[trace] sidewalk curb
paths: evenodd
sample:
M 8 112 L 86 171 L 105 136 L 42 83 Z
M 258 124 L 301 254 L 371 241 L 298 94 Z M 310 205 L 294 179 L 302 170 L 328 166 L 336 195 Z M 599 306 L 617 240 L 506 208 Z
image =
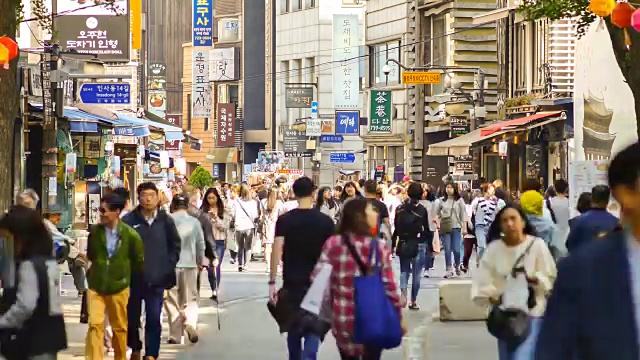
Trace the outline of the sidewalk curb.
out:
M 423 322 L 411 332 L 410 336 L 405 336 L 402 343 L 403 351 L 403 360 L 428 360 L 429 356 L 430 326 L 434 320 L 431 316 L 427 316 Z

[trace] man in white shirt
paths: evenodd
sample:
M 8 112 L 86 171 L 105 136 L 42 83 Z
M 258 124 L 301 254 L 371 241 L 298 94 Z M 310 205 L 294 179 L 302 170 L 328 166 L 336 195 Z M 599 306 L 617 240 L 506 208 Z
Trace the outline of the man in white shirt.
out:
M 549 210 L 549 214 L 556 225 L 551 245 L 552 253 L 556 259 L 565 256 L 568 252 L 566 248 L 566 242 L 569 231 L 570 207 L 568 195 L 568 185 L 567 181 L 563 179 L 555 180 L 554 187 L 557 195 L 546 200 L 546 206 Z

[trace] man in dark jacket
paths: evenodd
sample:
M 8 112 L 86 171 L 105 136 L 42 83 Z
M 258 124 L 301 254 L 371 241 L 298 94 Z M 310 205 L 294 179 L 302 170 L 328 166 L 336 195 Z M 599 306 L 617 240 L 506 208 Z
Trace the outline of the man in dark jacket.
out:
M 578 248 L 591 241 L 606 234 L 615 228 L 619 223 L 619 219 L 607 211 L 607 209 L 610 199 L 610 190 L 608 186 L 604 185 L 598 185 L 592 188 L 591 209 L 582 214 L 573 222 L 566 242 L 567 250 L 572 253 Z
M 161 312 L 165 289 L 170 289 L 176 285 L 176 279 L 175 270 L 181 249 L 181 239 L 173 221 L 167 213 L 159 208 L 159 194 L 155 184 L 149 182 L 138 185 L 137 192 L 140 205 L 124 217 L 123 221 L 137 231 L 143 241 L 145 262 L 142 272 L 132 274 L 128 312 L 128 344 L 132 351 L 131 360 L 141 360 L 142 343 L 139 336 L 141 305 L 144 300 L 146 317 L 145 330 L 145 357 L 150 360 L 155 360 L 159 355 L 161 336 Z

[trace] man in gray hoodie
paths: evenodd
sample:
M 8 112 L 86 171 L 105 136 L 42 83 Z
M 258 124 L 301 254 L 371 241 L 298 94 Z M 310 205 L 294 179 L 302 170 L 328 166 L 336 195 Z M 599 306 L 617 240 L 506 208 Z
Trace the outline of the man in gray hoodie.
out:
M 202 227 L 198 219 L 188 213 L 189 203 L 187 196 L 181 194 L 174 196 L 171 205 L 172 217 L 181 239 L 181 248 L 180 257 L 176 267 L 176 273 L 177 285 L 169 290 L 165 305 L 168 315 L 170 328 L 169 343 L 181 343 L 182 335 L 185 331 L 190 342 L 194 343 L 198 341 L 198 334 L 196 330 L 198 315 L 198 300 L 197 275 L 203 267 L 205 255 L 205 241 Z

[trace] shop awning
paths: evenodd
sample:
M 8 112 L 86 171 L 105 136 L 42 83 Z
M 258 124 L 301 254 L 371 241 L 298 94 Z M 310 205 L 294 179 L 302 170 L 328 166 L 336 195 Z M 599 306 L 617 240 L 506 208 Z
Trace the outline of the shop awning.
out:
M 489 139 L 507 132 L 508 131 L 499 131 L 487 136 L 482 136 L 482 129 L 477 129 L 467 134 L 448 140 L 438 143 L 429 145 L 427 155 L 432 156 L 456 156 L 469 155 L 469 148 L 474 144 L 480 141 Z
M 69 120 L 70 126 L 70 131 L 72 132 L 93 133 L 98 132 L 98 121 L 89 116 L 90 115 L 79 110 L 75 110 L 66 108 L 64 110 L 64 116 Z
M 135 125 L 147 126 L 148 128 L 149 126 L 157 128 L 164 131 L 166 140 L 183 140 L 184 138 L 181 128 L 149 120 L 128 115 L 119 113 L 117 115 L 119 119 L 124 120 Z
M 232 163 L 238 163 L 238 148 L 211 148 L 206 157 L 206 162 L 211 163 L 217 164 Z
M 544 119 L 555 116 L 559 116 L 562 112 L 542 112 L 536 114 L 516 119 L 504 121 L 494 124 L 488 126 L 481 129 L 481 135 L 484 136 L 492 135 L 496 132 L 503 130 L 508 130 L 517 127 L 521 126 L 526 125 L 534 121 Z

